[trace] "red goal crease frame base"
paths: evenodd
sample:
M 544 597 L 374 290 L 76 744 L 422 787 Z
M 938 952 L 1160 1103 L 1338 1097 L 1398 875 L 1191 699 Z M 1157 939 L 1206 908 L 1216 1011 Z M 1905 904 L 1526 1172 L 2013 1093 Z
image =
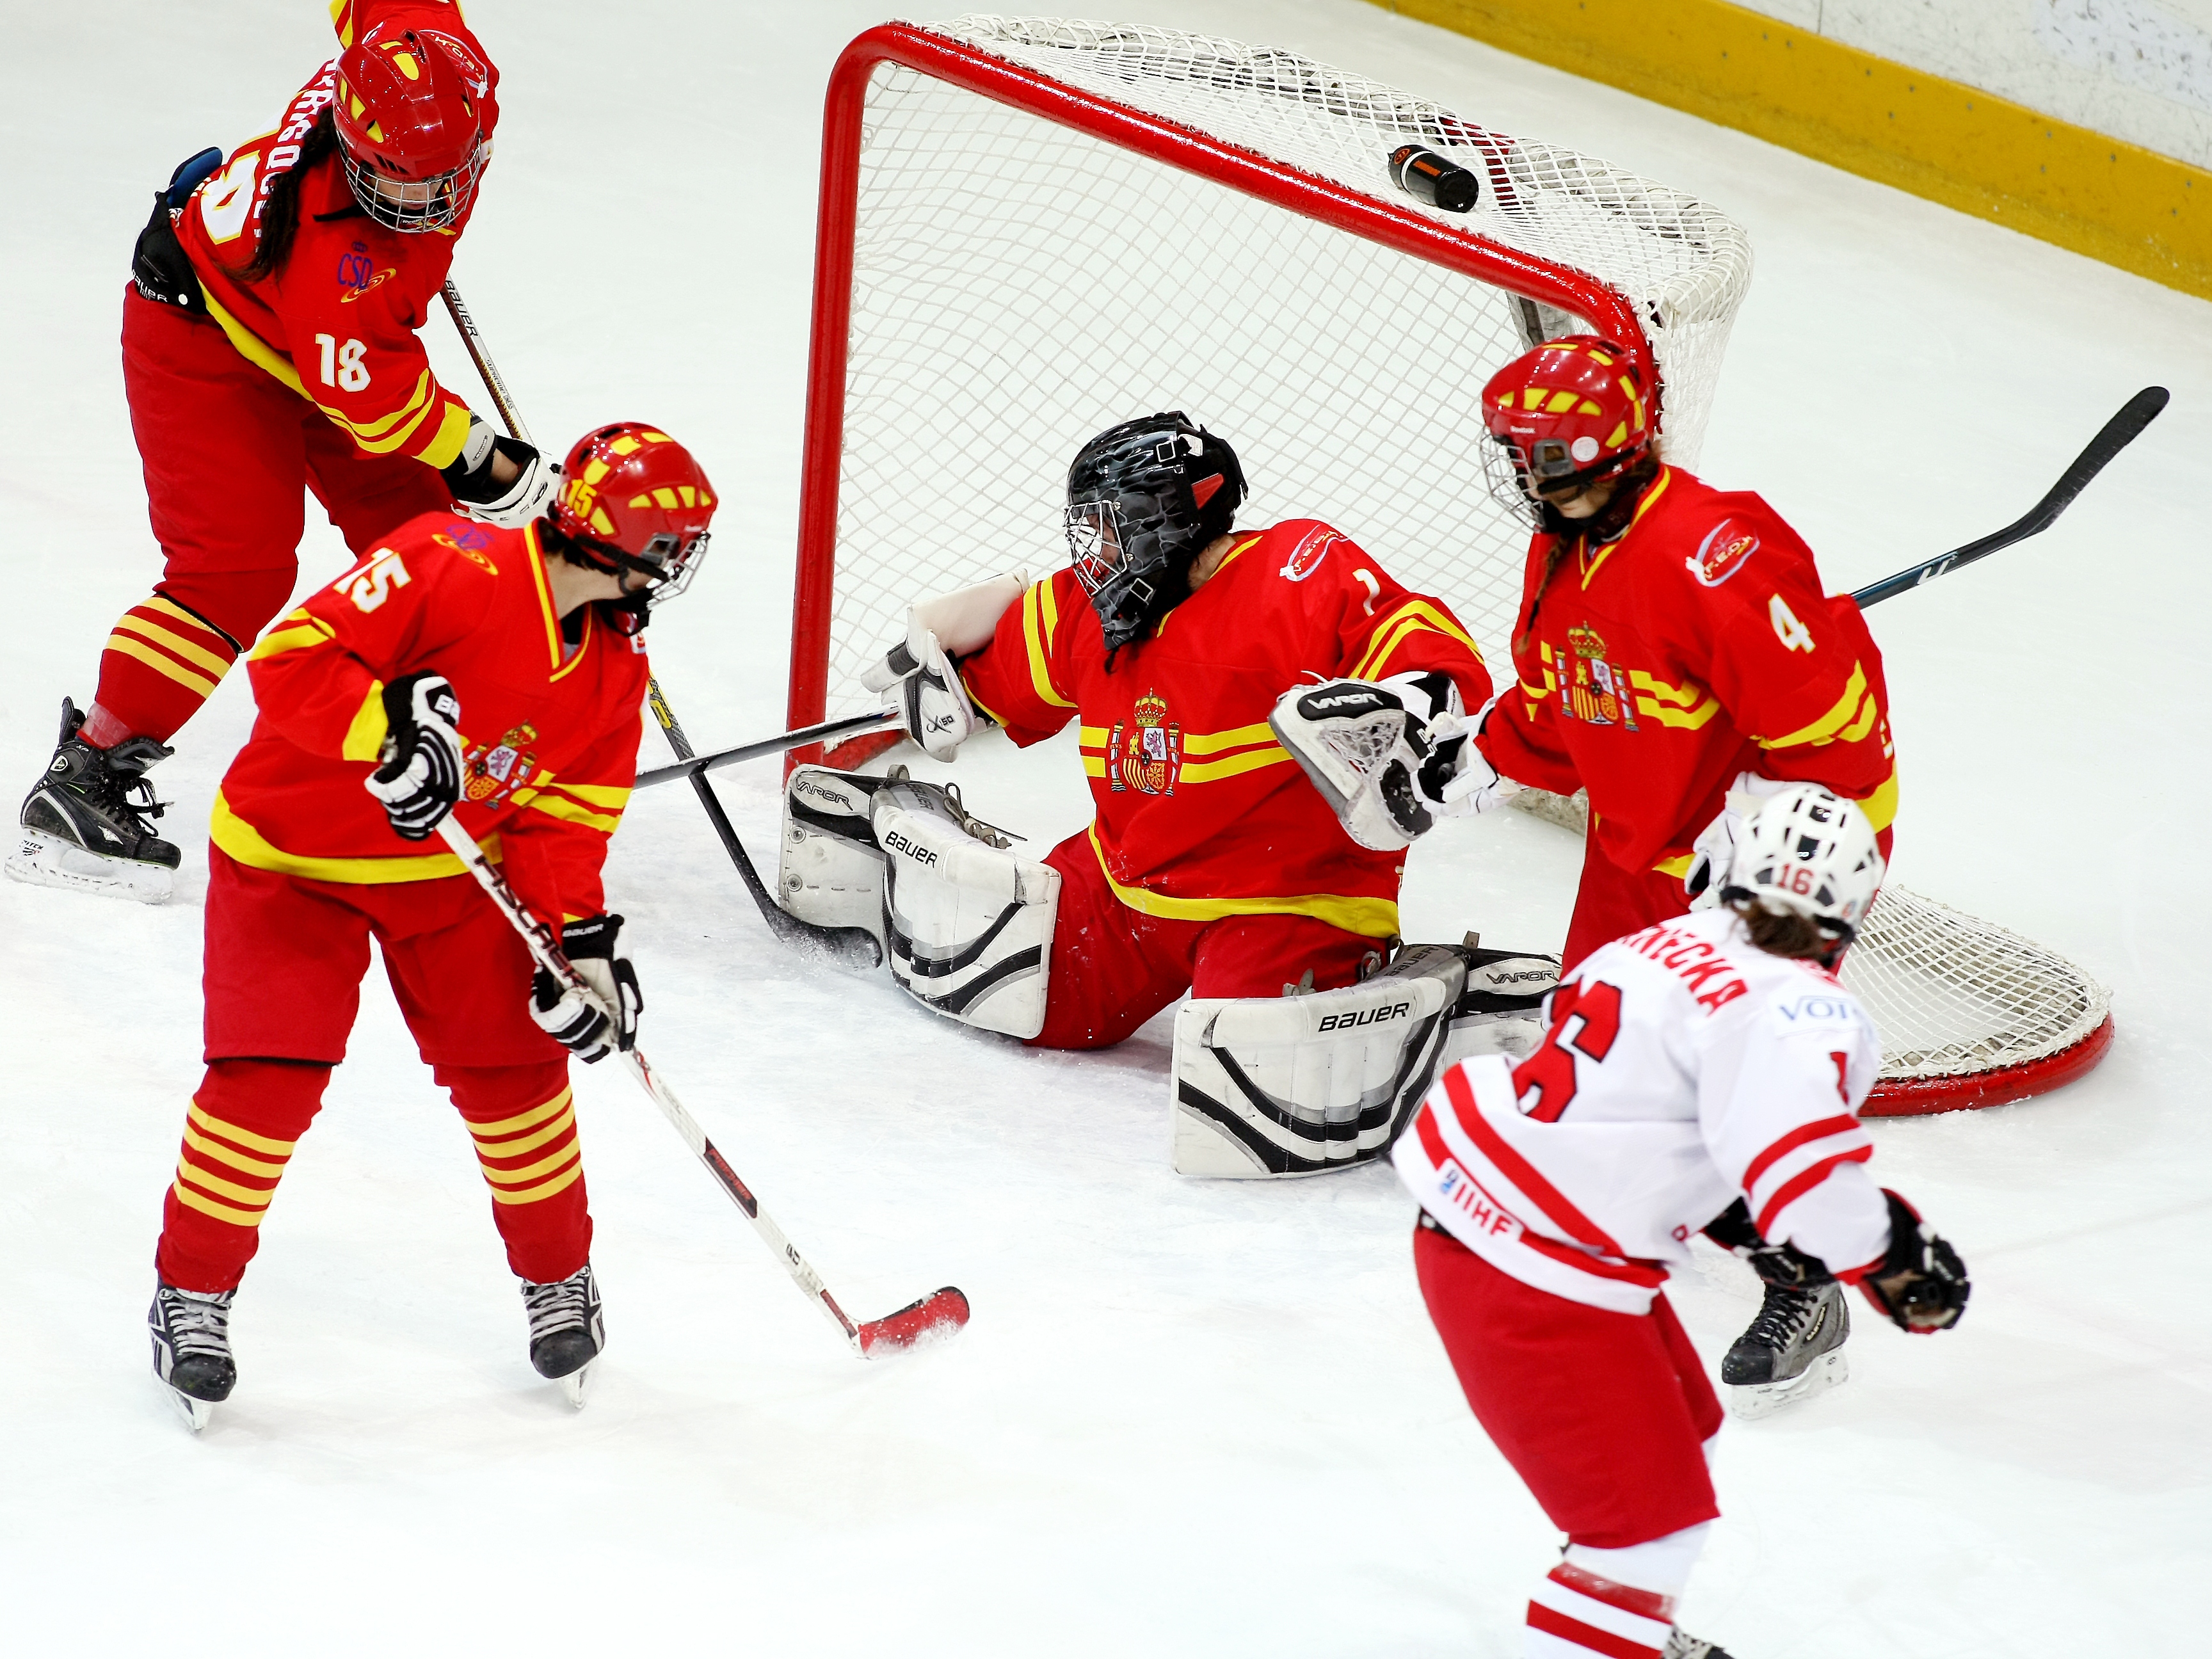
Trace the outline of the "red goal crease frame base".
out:
M 2085 1076 L 2103 1060 L 2115 1037 L 2114 1020 L 2108 1012 L 2100 1025 L 2073 1045 L 2038 1060 L 1985 1073 L 1879 1080 L 1860 1110 L 1863 1117 L 1882 1117 L 1923 1115 L 2010 1104 L 2055 1091 Z
M 868 86 L 878 67 L 891 64 L 1087 134 L 1583 319 L 1623 346 L 1653 396 L 1663 428 L 1664 391 L 1655 356 L 1628 297 L 1588 273 L 1525 253 L 1471 230 L 1447 225 L 1174 122 L 1091 95 L 988 53 L 903 23 L 886 23 L 865 32 L 848 44 L 832 71 L 826 96 L 787 718 L 793 728 L 820 721 L 826 708 L 863 121 Z M 871 733 L 837 746 L 792 750 L 785 768 L 824 762 L 850 769 L 897 743 L 898 733 Z

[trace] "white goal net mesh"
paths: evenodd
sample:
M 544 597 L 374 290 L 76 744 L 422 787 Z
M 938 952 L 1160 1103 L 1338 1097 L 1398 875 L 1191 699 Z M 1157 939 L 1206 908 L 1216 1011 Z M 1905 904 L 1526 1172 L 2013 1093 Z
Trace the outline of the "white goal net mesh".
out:
M 1231 440 L 1253 485 L 1242 524 L 1321 517 L 1367 548 L 1403 582 L 1450 603 L 1494 662 L 1504 662 L 1528 534 L 1485 490 L 1478 392 L 1492 371 L 1572 321 L 1485 283 L 912 70 L 882 64 L 869 86 L 860 155 L 828 712 L 867 708 L 856 673 L 896 635 L 913 599 L 1024 564 L 1040 574 L 1066 557 L 1060 527 L 1066 465 L 1086 438 L 1124 419 L 1176 407 Z M 1664 442 L 1670 459 L 1695 460 L 1732 318 L 1751 274 L 1748 239 L 1723 215 L 1686 196 L 1566 149 L 1498 135 L 1408 94 L 1291 54 L 1168 30 L 1063 20 L 967 15 L 928 31 L 1316 178 L 1599 277 L 1632 300 L 1662 368 Z M 1423 207 L 1389 184 L 1386 158 L 1405 143 L 1422 143 L 1479 175 L 1482 198 L 1467 216 Z
M 878 63 L 867 85 L 857 176 L 835 562 L 828 638 L 796 644 L 827 654 L 827 713 L 874 707 L 857 677 L 902 630 L 908 603 L 1021 566 L 1039 576 L 1066 557 L 1060 527 L 1066 464 L 1086 438 L 1124 419 L 1177 407 L 1232 441 L 1253 487 L 1240 524 L 1316 516 L 1355 538 L 1406 584 L 1449 603 L 1495 665 L 1506 664 L 1528 532 L 1486 489 L 1478 392 L 1498 366 L 1583 320 L 1135 150 L 907 67 Z M 1662 370 L 1663 453 L 1689 466 L 1702 441 L 1731 323 L 1752 271 L 1748 239 L 1727 216 L 1686 195 L 1559 147 L 1504 135 L 1395 88 L 1285 52 L 1149 27 L 974 15 L 922 27 L 928 35 L 1263 159 L 1286 177 L 1309 178 L 1596 278 L 1629 301 Z M 1893 886 L 1884 892 L 1844 976 L 1872 1008 L 1884 1038 L 1886 1082 L 2000 1073 L 2071 1048 L 2104 1021 L 2107 994 L 2071 963 L 2015 936 Z M 1480 177 L 1482 195 L 1467 216 L 1424 207 L 1391 185 L 1386 160 L 1407 142 L 1434 149 Z

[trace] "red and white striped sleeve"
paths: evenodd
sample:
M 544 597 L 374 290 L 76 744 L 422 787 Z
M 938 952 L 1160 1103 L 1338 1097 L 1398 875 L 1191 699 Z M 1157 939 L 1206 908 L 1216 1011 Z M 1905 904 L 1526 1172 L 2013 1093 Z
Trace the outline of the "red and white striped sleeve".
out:
M 1727 1012 L 1702 1032 L 1699 1097 L 1700 1130 L 1717 1166 L 1744 1193 L 1759 1233 L 1771 1243 L 1787 1243 L 1824 1262 L 1840 1279 L 1854 1280 L 1881 1262 L 1890 1240 L 1887 1205 L 1867 1167 L 1875 1148 L 1856 1113 L 1879 1071 L 1880 1053 L 1872 1023 L 1856 1000 L 1831 980 L 1809 975 L 1795 984 Z

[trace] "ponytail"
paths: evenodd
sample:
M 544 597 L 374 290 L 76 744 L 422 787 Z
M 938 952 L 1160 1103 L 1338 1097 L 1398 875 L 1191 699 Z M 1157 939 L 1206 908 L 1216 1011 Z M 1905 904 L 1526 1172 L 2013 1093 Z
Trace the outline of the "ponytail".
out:
M 270 185 L 263 209 L 257 246 L 252 258 L 240 267 L 226 267 L 228 276 L 243 283 L 252 283 L 280 273 L 286 264 L 297 229 L 300 191 L 305 173 L 337 147 L 332 109 L 326 106 L 301 143 L 298 157 L 292 166 L 277 173 Z

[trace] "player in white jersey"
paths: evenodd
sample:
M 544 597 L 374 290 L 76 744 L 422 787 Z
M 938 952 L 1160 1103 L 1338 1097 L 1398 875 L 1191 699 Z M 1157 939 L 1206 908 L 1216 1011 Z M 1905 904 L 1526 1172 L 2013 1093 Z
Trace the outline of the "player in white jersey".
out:
M 1882 878 L 1874 831 L 1856 805 L 1815 785 L 1796 784 L 1767 799 L 1734 854 L 1718 908 L 1656 925 L 1595 951 L 1553 993 L 1547 1041 L 1524 1060 L 1479 1056 L 1446 1072 L 1393 1152 L 1398 1171 L 1423 1206 L 1414 1252 L 1424 1297 L 1475 1415 L 1570 1541 L 1528 1607 L 1525 1654 L 1547 1659 L 1727 1657 L 1674 1628 L 1673 1608 L 1717 1512 L 1706 1458 L 1723 1413 L 1702 1365 L 1662 1291 L 1669 1267 L 1690 1261 L 1689 1238 L 1741 1200 L 1765 1240 L 1813 1274 L 1857 1284 L 1884 1316 L 1911 1333 L 1948 1328 L 1961 1315 L 1971 1287 L 1958 1255 L 1867 1172 L 1873 1146 L 1856 1115 L 1876 1075 L 1881 1054 L 1871 1019 L 1832 972 Z

